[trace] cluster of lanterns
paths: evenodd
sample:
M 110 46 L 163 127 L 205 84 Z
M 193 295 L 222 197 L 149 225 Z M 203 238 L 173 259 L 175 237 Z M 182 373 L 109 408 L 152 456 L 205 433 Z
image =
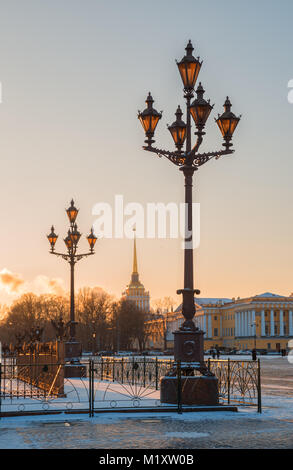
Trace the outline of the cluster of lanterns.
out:
M 68 231 L 67 237 L 64 240 L 66 246 L 68 250 L 69 254 L 74 253 L 76 249 L 81 236 L 81 234 L 78 230 L 75 222 L 78 214 L 78 209 L 74 206 L 74 202 L 72 199 L 70 207 L 66 210 L 70 223 L 70 228 Z M 58 236 L 54 231 L 54 225 L 51 228 L 51 233 L 47 237 L 51 246 L 51 251 L 54 252 L 55 246 Z M 92 228 L 91 231 L 87 238 L 90 248 L 90 252 L 93 253 L 94 248 L 97 238 L 94 233 Z
M 193 57 L 193 47 L 190 40 L 186 48 L 186 55 L 177 64 L 184 86 L 185 96 L 190 98 L 193 94 L 194 89 L 202 63 L 198 58 Z M 204 97 L 205 90 L 200 82 L 196 91 L 197 98 L 190 104 L 189 110 L 198 132 L 202 132 L 208 118 L 214 106 L 210 104 L 210 100 L 206 101 Z M 215 120 L 221 132 L 224 139 L 224 146 L 227 150 L 232 146 L 231 139 L 240 119 L 231 110 L 231 102 L 227 96 L 224 106 L 224 113 Z M 138 117 L 144 129 L 147 138 L 146 142 L 149 148 L 155 140 L 152 140 L 157 124 L 163 115 L 153 108 L 154 101 L 150 93 L 146 100 L 147 107 L 144 111 L 139 112 Z M 185 123 L 182 119 L 182 112 L 179 105 L 175 114 L 176 120 L 168 128 L 171 134 L 177 149 L 180 153 L 186 138 L 186 133 L 187 127 Z

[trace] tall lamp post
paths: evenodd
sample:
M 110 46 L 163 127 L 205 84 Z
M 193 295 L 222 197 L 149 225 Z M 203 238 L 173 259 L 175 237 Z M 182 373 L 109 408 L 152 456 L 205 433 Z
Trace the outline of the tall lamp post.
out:
M 172 151 L 161 149 L 154 147 L 154 133 L 162 114 L 153 108 L 154 100 L 149 92 L 146 101 L 146 109 L 138 113 L 138 117 L 143 127 L 146 137 L 144 150 L 155 153 L 160 157 L 164 156 L 183 172 L 185 184 L 185 202 L 187 206 L 187 214 L 185 224 L 184 269 L 184 288 L 176 292 L 183 295 L 182 312 L 185 320 L 179 331 L 174 333 L 174 355 L 175 361 L 182 361 L 187 364 L 185 374 L 193 375 L 195 367 L 204 374 L 209 375 L 204 366 L 203 350 L 203 332 L 196 328 L 193 319 L 195 313 L 194 294 L 200 294 L 199 290 L 194 288 L 193 265 L 192 218 L 192 194 L 193 174 L 204 164 L 213 158 L 217 159 L 224 155 L 229 155 L 234 152 L 231 140 L 241 116 L 236 117 L 231 110 L 231 103 L 228 96 L 224 104 L 224 112 L 215 119 L 223 137 L 223 149 L 199 154 L 199 149 L 205 135 L 205 125 L 214 105 L 210 105 L 210 100 L 206 101 L 204 97 L 205 90 L 200 82 L 196 91 L 194 89 L 202 64 L 199 58 L 193 56 L 193 47 L 190 40 L 186 48 L 186 54 L 177 64 L 184 88 L 184 97 L 186 101 L 186 122 L 182 120 L 183 113 L 179 105 L 175 113 L 176 119 L 168 128 L 175 144 L 176 150 Z M 196 141 L 192 145 L 192 119 L 194 121 Z M 193 367 L 192 363 L 200 363 L 200 366 Z M 196 99 L 192 100 L 196 92 Z
M 78 362 L 78 356 L 80 356 L 81 348 L 80 344 L 76 339 L 76 333 L 75 308 L 74 279 L 74 272 L 76 263 L 85 257 L 89 256 L 94 254 L 94 248 L 97 238 L 94 234 L 92 228 L 90 233 L 87 237 L 90 249 L 90 251 L 86 253 L 77 253 L 78 245 L 81 236 L 76 223 L 76 219 L 79 211 L 76 208 L 72 199 L 70 206 L 66 211 L 70 224 L 67 235 L 64 239 L 67 251 L 66 253 L 60 253 L 55 251 L 55 245 L 58 237 L 55 233 L 54 225 L 51 228 L 51 233 L 47 235 L 51 248 L 50 253 L 54 255 L 59 256 L 69 263 L 70 267 L 70 320 L 69 325 L 70 337 L 69 342 L 66 343 L 65 348 L 65 354 L 66 360 L 71 360 L 71 362 Z

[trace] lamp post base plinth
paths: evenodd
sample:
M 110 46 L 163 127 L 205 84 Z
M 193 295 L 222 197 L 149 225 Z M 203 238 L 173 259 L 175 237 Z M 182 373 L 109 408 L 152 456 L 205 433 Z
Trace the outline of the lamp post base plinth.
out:
M 79 342 L 75 340 L 65 341 L 65 361 L 75 361 L 79 362 L 79 359 L 82 354 L 82 344 Z
M 161 403 L 178 404 L 178 387 L 181 391 L 181 396 L 180 401 L 182 405 L 216 405 L 219 403 L 218 388 L 218 381 L 214 374 L 209 371 L 204 362 L 204 339 L 203 341 L 204 332 L 198 329 L 183 329 L 174 332 L 174 365 L 172 369 L 166 376 L 161 379 L 160 396 Z M 180 379 L 178 376 L 180 371 Z
M 219 403 L 218 390 L 218 379 L 214 376 L 181 376 L 181 405 L 216 405 Z M 166 376 L 161 379 L 160 398 L 161 403 L 174 404 L 178 404 L 178 385 L 176 376 L 170 377 Z
M 80 357 L 82 353 L 82 346 L 80 342 L 74 340 L 70 340 L 65 343 L 65 361 L 66 363 L 64 369 L 64 378 L 77 378 L 86 377 L 86 366 L 80 363 Z
M 204 363 L 204 353 L 203 340 L 204 332 L 200 330 L 182 329 L 174 332 L 174 361 L 191 362 L 195 362 Z
M 64 367 L 64 378 L 85 378 L 86 376 L 86 366 L 80 363 L 66 363 Z

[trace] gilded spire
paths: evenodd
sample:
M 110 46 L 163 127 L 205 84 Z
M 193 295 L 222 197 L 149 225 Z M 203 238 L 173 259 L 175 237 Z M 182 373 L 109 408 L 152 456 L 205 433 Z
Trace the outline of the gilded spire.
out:
M 137 274 L 138 272 L 137 264 L 137 260 L 136 243 L 135 229 L 136 230 L 135 228 L 133 229 L 134 233 L 134 244 L 133 261 L 133 274 Z
M 131 277 L 131 284 L 129 285 L 136 285 L 134 286 L 140 285 L 138 270 L 137 263 L 136 241 L 135 229 L 134 227 L 133 232 L 134 230 L 134 235 L 133 260 L 133 269 Z

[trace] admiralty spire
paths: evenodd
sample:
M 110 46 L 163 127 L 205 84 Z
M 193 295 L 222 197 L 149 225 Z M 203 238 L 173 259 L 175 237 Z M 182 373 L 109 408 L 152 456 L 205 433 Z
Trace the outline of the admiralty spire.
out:
M 130 284 L 126 288 L 125 292 L 123 292 L 122 297 L 130 301 L 134 302 L 139 309 L 147 313 L 150 311 L 150 297 L 149 292 L 146 291 L 143 284 L 140 282 L 139 278 L 137 258 L 136 240 L 135 231 L 134 229 L 133 252 L 133 267 L 132 271 Z

